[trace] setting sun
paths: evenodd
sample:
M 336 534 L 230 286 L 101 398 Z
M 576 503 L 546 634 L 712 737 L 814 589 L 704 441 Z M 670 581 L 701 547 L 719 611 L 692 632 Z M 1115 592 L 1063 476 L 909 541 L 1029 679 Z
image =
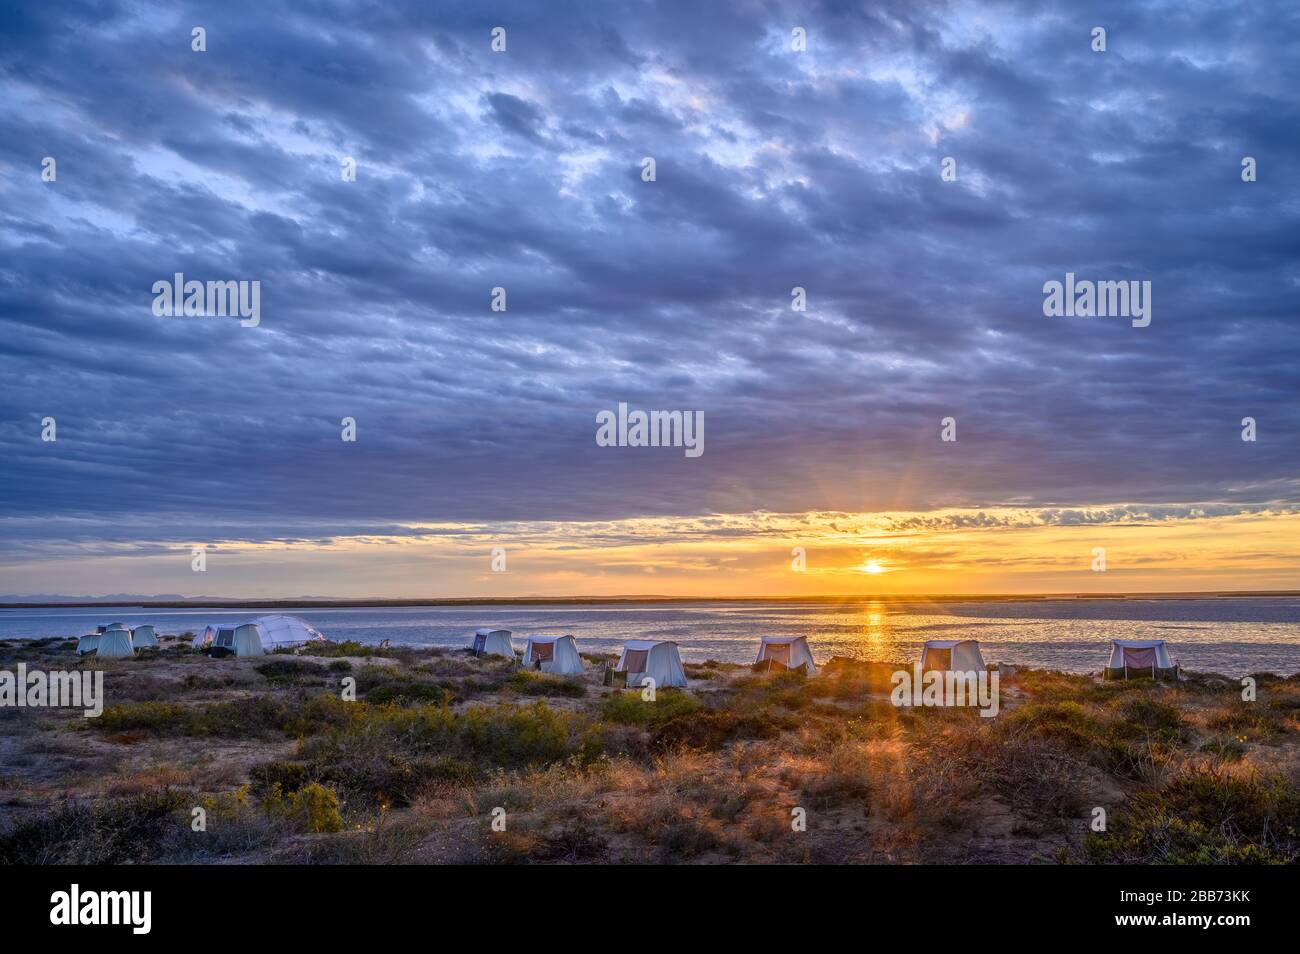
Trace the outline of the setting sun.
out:
M 885 568 L 878 562 L 874 560 L 867 560 L 860 568 L 861 571 L 868 574 L 880 574 L 886 572 Z

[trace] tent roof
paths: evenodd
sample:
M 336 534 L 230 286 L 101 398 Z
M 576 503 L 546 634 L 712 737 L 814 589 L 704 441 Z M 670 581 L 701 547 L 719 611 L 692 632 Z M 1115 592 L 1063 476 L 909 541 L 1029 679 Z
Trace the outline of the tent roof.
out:
M 950 649 L 955 647 L 964 643 L 973 643 L 978 644 L 978 640 L 967 639 L 962 640 L 926 640 L 924 644 L 926 648 L 939 649 Z
M 558 635 L 530 634 L 525 638 L 529 641 L 539 643 L 555 642 L 562 639 L 571 638 L 570 634 Z
M 625 642 L 624 649 L 637 651 L 653 649 L 655 646 L 667 644 L 675 645 L 674 641 L 658 640 L 630 640 Z
M 1121 648 L 1144 649 L 1153 649 L 1165 646 L 1165 640 L 1145 640 L 1117 639 L 1112 641 L 1113 645 Z
M 489 635 L 496 632 L 505 632 L 508 636 L 511 632 L 510 630 L 495 628 L 477 628 L 474 635 Z
M 251 624 L 257 626 L 263 643 L 284 644 L 299 642 L 323 641 L 325 636 L 300 617 L 285 615 L 263 615 L 252 620 Z
M 804 639 L 806 637 L 798 636 L 763 636 L 760 642 L 768 644 L 780 644 L 793 643 Z

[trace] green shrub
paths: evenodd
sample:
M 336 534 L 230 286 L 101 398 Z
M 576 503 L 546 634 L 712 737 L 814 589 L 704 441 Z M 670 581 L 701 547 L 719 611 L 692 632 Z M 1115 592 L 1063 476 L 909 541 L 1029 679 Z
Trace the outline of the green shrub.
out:
M 720 749 L 734 741 L 742 739 L 774 739 L 784 731 L 795 727 L 795 719 L 765 714 L 724 711 L 702 711 L 677 717 L 661 724 L 653 732 L 652 743 L 656 748 L 665 749 L 680 746 L 712 751 Z
M 1118 777 L 1133 780 L 1143 780 L 1150 776 L 1155 767 L 1167 761 L 1175 745 L 1186 738 L 1187 733 L 1177 709 L 1171 705 L 1141 696 L 1125 695 L 1115 701 L 1114 717 L 1107 719 L 1092 709 L 1074 701 L 1029 702 L 1009 712 L 998 721 L 1004 739 L 1010 734 L 1020 734 L 1049 743 L 1058 750 L 1084 760 Z
M 505 685 L 507 689 L 520 695 L 574 698 L 580 698 L 586 695 L 586 689 L 580 682 L 549 674 L 525 670 L 517 670 L 507 679 Z
M 697 712 L 703 707 L 691 694 L 677 689 L 657 690 L 655 702 L 643 701 L 640 689 L 624 691 L 615 691 L 602 702 L 601 712 L 604 717 L 617 723 L 647 727 L 661 725 L 674 719 Z
M 278 787 L 283 794 L 291 794 L 312 783 L 327 785 L 343 793 L 349 802 L 382 808 L 407 806 L 422 792 L 433 786 L 452 787 L 471 783 L 479 778 L 480 772 L 463 760 L 446 757 L 409 757 L 398 754 L 373 752 L 364 755 L 356 754 L 346 760 L 316 759 L 310 762 L 271 762 L 255 768 L 250 774 L 254 792 L 262 796 Z
M 197 710 L 191 710 L 188 735 L 224 738 L 259 738 L 285 733 L 294 716 L 289 706 L 281 701 L 263 696 L 246 700 L 234 700 L 216 703 Z
M 327 641 L 316 641 L 310 642 L 296 652 L 301 655 L 321 657 L 341 657 L 345 656 L 360 657 L 384 657 L 395 658 L 405 655 L 410 651 L 396 648 L 365 645 L 351 639 L 339 642 Z
M 367 702 L 378 705 L 390 703 L 402 704 L 425 703 L 450 704 L 456 697 L 457 684 L 450 680 L 426 680 L 387 666 L 368 665 L 361 668 L 356 677 L 358 694 Z
M 337 794 L 317 782 L 310 782 L 286 797 L 277 783 L 264 798 L 262 804 L 268 815 L 288 819 L 301 831 L 313 833 L 334 832 L 340 831 L 343 826 Z
M 305 741 L 300 754 L 309 761 L 372 759 L 377 754 L 409 757 L 450 756 L 487 767 L 519 767 L 544 764 L 578 753 L 591 720 L 583 715 L 552 709 L 543 701 L 524 706 L 472 706 L 458 713 L 445 706 L 426 705 L 402 708 L 392 705 L 377 706 L 364 702 L 325 705 L 312 700 L 325 713 L 340 720 L 319 737 Z
M 87 723 L 92 727 L 110 734 L 136 730 L 147 730 L 160 735 L 189 734 L 189 710 L 181 704 L 149 701 L 145 702 L 129 702 L 105 708 L 100 716 Z
M 1033 737 L 1054 742 L 1067 751 L 1076 751 L 1105 745 L 1107 737 L 1107 727 L 1103 721 L 1076 702 L 1029 702 L 1007 713 L 1001 721 L 1006 731 L 1023 730 Z
M 224 738 L 255 738 L 285 732 L 294 717 L 285 703 L 264 696 L 246 700 L 233 700 L 200 707 L 188 707 L 175 703 L 149 702 L 129 702 L 107 707 L 99 717 L 88 721 L 90 728 L 110 734 L 145 730 L 159 736 L 208 736 Z
M 1138 792 L 1110 818 L 1107 833 L 1090 833 L 1083 844 L 1089 860 L 1099 863 L 1174 864 L 1290 863 L 1300 862 L 1300 789 L 1280 776 L 1234 775 L 1215 767 L 1200 767 L 1183 772 L 1158 792 Z
M 279 684 L 307 682 L 320 682 L 324 674 L 323 666 L 290 658 L 285 659 L 274 659 L 256 666 L 255 670 L 266 678 L 271 684 Z
M 286 761 L 276 761 L 260 764 L 249 771 L 250 786 L 254 794 L 263 797 L 277 787 L 282 792 L 295 792 L 309 782 L 315 780 L 309 767 L 302 763 Z
M 1115 734 L 1123 738 L 1131 738 L 1143 736 L 1165 743 L 1175 743 L 1184 739 L 1186 731 L 1178 708 L 1170 703 L 1158 700 L 1142 695 L 1122 699 L 1114 709 L 1118 721 L 1112 724 Z
M 1276 741 L 1288 732 L 1285 722 L 1287 713 L 1285 709 L 1267 707 L 1257 703 L 1238 702 L 1215 710 L 1207 717 L 1207 725 L 1212 729 L 1231 733 L 1243 739 L 1262 742 Z

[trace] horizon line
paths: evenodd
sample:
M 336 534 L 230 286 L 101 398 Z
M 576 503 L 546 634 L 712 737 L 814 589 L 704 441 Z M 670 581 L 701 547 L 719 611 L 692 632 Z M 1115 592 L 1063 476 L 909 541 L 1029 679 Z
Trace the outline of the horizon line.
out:
M 837 594 L 772 596 L 670 596 L 664 595 L 576 596 L 357 598 L 308 598 L 274 597 L 261 599 L 213 597 L 129 601 L 94 597 L 77 600 L 0 602 L 0 609 L 75 608 L 124 605 L 143 608 L 254 608 L 258 607 L 347 608 L 378 606 L 522 605 L 544 603 L 566 604 L 733 603 L 800 603 L 823 602 L 859 603 L 880 602 L 910 603 L 921 602 L 992 602 L 1082 600 L 1207 599 L 1300 597 L 1300 590 L 1201 590 L 1197 591 L 1138 591 L 1118 593 L 1097 593 L 1081 592 L 972 594 L 965 593 L 853 595 Z

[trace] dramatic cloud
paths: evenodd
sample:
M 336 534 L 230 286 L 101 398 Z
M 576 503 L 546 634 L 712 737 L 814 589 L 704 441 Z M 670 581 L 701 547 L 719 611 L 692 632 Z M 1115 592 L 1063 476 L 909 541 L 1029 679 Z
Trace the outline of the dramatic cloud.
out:
M 1287 3 L 605 3 L 573 9 L 533 3 L 147 4 L 88 2 L 8 5 L 0 14 L 0 544 L 11 563 L 77 552 L 140 552 L 206 539 L 262 544 L 405 536 L 422 523 L 493 528 L 774 513 L 891 512 L 923 531 L 1032 511 L 1042 525 L 1192 518 L 1203 500 L 1214 517 L 1300 506 L 1297 303 L 1300 253 L 1300 29 Z M 705 453 L 597 447 L 594 415 L 618 404 L 705 412 Z M 1151 281 L 1154 319 L 1146 329 L 1117 318 L 1045 318 L 1042 285 L 1069 272 L 1082 278 Z M 155 317 L 151 287 L 181 271 L 188 279 L 261 281 L 261 326 L 215 317 Z M 957 443 L 939 441 L 940 419 L 957 419 Z M 807 288 L 808 312 L 790 310 L 792 287 Z M 1257 159 L 1258 182 L 1241 181 L 1242 157 Z M 341 418 L 357 420 L 357 442 L 340 441 Z M 1257 419 L 1258 442 L 1240 440 L 1242 418 Z M 1092 27 L 1107 28 L 1107 52 L 1090 49 Z M 794 26 L 807 29 L 807 53 L 790 50 Z M 58 442 L 40 441 L 45 416 L 57 419 Z M 489 309 L 495 286 L 507 289 L 508 311 Z M 494 26 L 507 28 L 507 51 L 491 51 Z M 193 27 L 206 28 L 207 52 L 191 51 Z M 57 181 L 40 179 L 45 156 L 57 159 Z M 957 181 L 940 178 L 943 157 L 957 160 Z M 642 158 L 655 158 L 657 181 L 642 182 Z M 339 175 L 344 158 L 357 160 L 355 183 Z M 752 515 L 735 532 L 762 533 Z

